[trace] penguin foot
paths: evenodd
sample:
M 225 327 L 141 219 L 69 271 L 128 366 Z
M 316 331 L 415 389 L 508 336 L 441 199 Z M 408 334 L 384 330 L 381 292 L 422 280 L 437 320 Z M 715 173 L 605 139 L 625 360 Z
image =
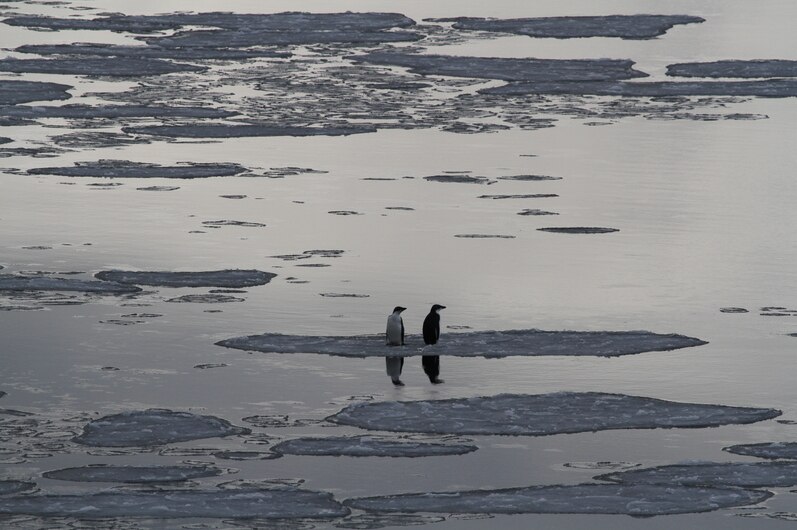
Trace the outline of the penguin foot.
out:
M 396 378 L 397 379 L 392 379 L 392 383 L 396 386 L 404 386 L 404 384 L 401 380 Z
M 430 380 L 431 383 L 436 385 L 439 384 L 443 384 L 445 381 L 439 378 L 435 378 Z

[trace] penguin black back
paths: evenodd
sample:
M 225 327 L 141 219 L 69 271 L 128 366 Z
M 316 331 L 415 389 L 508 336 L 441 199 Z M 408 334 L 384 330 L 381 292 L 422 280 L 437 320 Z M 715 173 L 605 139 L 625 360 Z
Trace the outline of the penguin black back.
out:
M 435 303 L 424 320 L 422 329 L 423 331 L 423 336 L 425 344 L 435 344 L 438 342 L 440 334 L 440 319 L 439 310 L 444 309 L 446 307 Z

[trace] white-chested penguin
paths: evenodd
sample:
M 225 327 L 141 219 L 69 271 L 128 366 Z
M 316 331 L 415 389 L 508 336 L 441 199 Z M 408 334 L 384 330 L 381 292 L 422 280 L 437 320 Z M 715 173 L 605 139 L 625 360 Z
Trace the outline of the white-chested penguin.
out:
M 401 314 L 406 308 L 400 306 L 396 306 L 392 314 L 388 316 L 386 331 L 386 345 L 391 346 L 403 346 L 405 333 Z M 404 362 L 404 358 L 399 356 L 386 356 L 386 367 L 387 375 L 391 377 L 393 384 L 397 386 L 404 386 L 400 378 Z
M 433 345 L 438 342 L 440 335 L 440 318 L 439 311 L 446 307 L 435 303 L 431 308 L 430 312 L 425 318 L 423 324 L 423 336 L 425 344 L 429 345 Z M 439 364 L 439 356 L 435 355 L 422 355 L 422 361 L 423 369 L 432 384 L 440 384 L 444 382 L 439 376 L 440 371 Z

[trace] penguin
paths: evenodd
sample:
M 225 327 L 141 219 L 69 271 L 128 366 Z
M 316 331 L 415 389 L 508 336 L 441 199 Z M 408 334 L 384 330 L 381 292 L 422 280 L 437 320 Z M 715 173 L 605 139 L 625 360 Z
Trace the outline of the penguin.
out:
M 422 328 L 424 341 L 426 345 L 433 345 L 438 342 L 440 335 L 440 318 L 439 311 L 447 307 L 435 303 L 431 308 L 429 314 L 425 317 Z M 439 356 L 435 355 L 422 355 L 422 364 L 424 371 L 432 384 L 440 384 L 445 382 L 438 377 L 440 372 L 439 363 Z
M 404 346 L 405 331 L 401 314 L 406 308 L 400 306 L 396 306 L 392 314 L 388 316 L 386 331 L 386 346 Z M 403 387 L 404 383 L 399 379 L 403 368 L 404 358 L 397 356 L 386 356 L 386 370 L 387 374 L 391 379 L 394 385 Z

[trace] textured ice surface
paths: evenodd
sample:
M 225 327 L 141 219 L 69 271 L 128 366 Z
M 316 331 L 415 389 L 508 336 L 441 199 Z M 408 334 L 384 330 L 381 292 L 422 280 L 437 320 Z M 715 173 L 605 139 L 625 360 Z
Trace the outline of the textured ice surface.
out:
M 754 504 L 769 498 L 772 494 L 766 491 L 651 485 L 636 485 L 632 486 L 593 484 L 582 485 L 536 486 L 506 489 L 404 494 L 350 499 L 343 503 L 347 506 L 368 511 L 387 512 L 404 512 L 516 514 L 520 513 L 619 514 L 646 516 L 713 511 L 722 508 Z
M 92 446 L 121 447 L 148 446 L 214 437 L 222 437 L 231 435 L 248 434 L 250 429 L 234 426 L 224 419 L 184 412 L 177 412 L 165 409 L 148 409 L 143 411 L 127 412 L 103 417 L 87 424 L 83 429 L 83 433 L 73 440 L 79 443 Z
M 216 476 L 222 473 L 221 469 L 206 465 L 180 466 L 123 466 L 101 465 L 91 465 L 87 466 L 61 469 L 42 473 L 45 478 L 69 481 L 90 482 L 150 483 L 183 481 L 198 478 Z
M 288 440 L 275 445 L 270 449 L 280 454 L 303 455 L 317 455 L 363 457 L 415 457 L 465 454 L 477 450 L 477 446 L 458 444 L 422 442 L 410 440 L 365 435 L 361 436 L 350 436 L 315 438 L 307 437 Z
M 619 231 L 618 229 L 605 227 L 543 227 L 536 230 L 548 232 L 570 234 L 598 234 L 615 232 Z
M 246 171 L 246 168 L 234 163 L 187 164 L 174 166 L 162 166 L 157 164 L 134 162 L 119 160 L 101 160 L 94 162 L 77 162 L 74 166 L 34 168 L 27 171 L 31 174 L 44 175 L 55 175 L 79 177 L 134 178 L 179 178 L 186 179 L 236 175 Z
M 0 480 L 0 495 L 4 495 L 13 494 L 33 489 L 35 486 L 35 484 L 31 482 L 20 481 L 14 480 Z
M 429 355 L 449 355 L 465 357 L 503 357 L 517 355 L 531 356 L 550 355 L 584 355 L 608 357 L 654 351 L 665 351 L 706 344 L 698 339 L 676 334 L 658 334 L 645 331 L 595 332 L 529 330 L 485 331 L 446 334 L 435 347 L 421 348 L 424 344 L 421 335 L 407 335 L 405 348 L 390 348 L 391 354 L 406 356 Z M 266 333 L 264 334 L 231 338 L 215 343 L 225 347 L 271 353 L 317 353 L 353 357 L 380 357 L 385 355 L 384 335 L 332 336 L 309 336 Z M 334 293 L 324 293 L 324 297 Z
M 752 423 L 776 417 L 782 413 L 774 409 L 739 407 L 705 404 L 682 403 L 642 397 L 592 392 L 582 393 L 563 392 L 535 395 L 501 394 L 496 396 L 422 401 L 361 403 L 349 406 L 329 417 L 329 421 L 374 430 L 444 434 L 546 435 L 619 429 L 690 428 Z
M 731 446 L 722 449 L 731 453 L 762 458 L 773 459 L 797 459 L 797 442 L 772 442 L 770 443 L 744 444 Z
M 53 83 L 39 82 L 16 80 L 0 80 L 0 105 L 12 105 L 34 101 L 49 100 L 63 100 L 68 99 L 72 96 L 66 91 L 74 87 L 68 85 Z
M 610 96 L 645 97 L 687 96 L 749 96 L 772 97 L 790 97 L 797 96 L 797 79 L 773 79 L 754 81 L 695 81 L 673 82 L 545 82 L 519 83 L 511 83 L 505 86 L 481 90 L 481 94 L 488 94 L 509 96 L 534 94 L 541 95 L 587 95 Z
M 667 75 L 671 76 L 692 77 L 723 78 L 756 78 L 779 77 L 797 77 L 797 61 L 791 60 L 722 60 L 724 61 L 693 63 L 680 63 L 669 65 L 667 69 Z
M 453 27 L 459 29 L 510 33 L 545 38 L 618 37 L 624 39 L 648 39 L 664 34 L 675 25 L 705 22 L 703 18 L 684 15 L 639 15 L 582 16 L 505 19 L 490 19 L 466 17 L 433 19 L 429 21 L 444 22 L 454 22 Z
M 179 138 L 221 138 L 244 137 L 277 136 L 340 136 L 376 132 L 376 127 L 370 126 L 303 127 L 292 126 L 243 124 L 206 124 L 202 125 L 170 125 L 141 127 L 126 127 L 121 130 L 129 134 L 143 134 Z
M 375 52 L 366 54 L 348 57 L 353 61 L 374 64 L 398 66 L 409 68 L 413 72 L 425 75 L 439 75 L 461 77 L 497 79 L 511 81 L 598 81 L 628 79 L 638 77 L 644 77 L 648 74 L 632 69 L 633 61 L 608 59 L 577 59 L 579 60 L 502 58 L 434 55 L 412 55 L 389 52 Z
M 180 490 L 152 492 L 108 492 L 84 495 L 42 495 L 6 498 L 0 499 L 0 514 L 28 514 L 42 516 L 53 516 L 93 518 L 132 517 L 163 518 L 185 518 L 194 517 L 239 519 L 244 518 L 286 519 L 293 518 L 327 518 L 345 516 L 350 511 L 338 503 L 327 493 L 293 489 L 230 489 L 215 491 Z
M 164 48 L 152 46 L 135 46 L 83 43 L 73 44 L 44 44 L 20 46 L 14 50 L 21 53 L 33 53 L 41 55 L 77 55 L 127 57 L 156 58 L 186 60 L 242 60 L 256 58 L 286 58 L 291 56 L 290 52 L 260 49 L 247 50 L 200 48 Z
M 0 71 L 8 72 L 27 73 L 60 74 L 99 76 L 118 76 L 129 77 L 165 74 L 179 72 L 197 72 L 205 69 L 204 67 L 187 64 L 169 62 L 156 59 L 142 58 L 126 58 L 120 61 L 114 58 L 84 58 L 34 59 L 0 59 Z
M 111 282 L 66 278 L 35 276 L 23 276 L 8 274 L 0 274 L 0 291 L 74 291 L 90 293 L 104 293 L 115 294 L 132 293 L 142 291 L 138 287 Z
M 228 117 L 236 114 L 234 112 L 206 107 L 181 107 L 159 106 L 124 105 L 93 106 L 77 105 L 49 106 L 17 106 L 0 108 L 0 116 L 29 119 L 50 118 L 92 119 L 99 118 L 125 118 L 148 117 L 154 118 L 167 117 L 216 118 Z
M 596 479 L 635 485 L 642 484 L 679 484 L 689 486 L 723 486 L 746 487 L 788 487 L 797 485 L 797 462 L 751 462 L 714 463 L 710 462 L 670 465 L 625 471 L 600 475 Z
M 276 274 L 255 270 L 228 270 L 189 272 L 143 271 L 123 271 L 119 270 L 101 271 L 94 276 L 101 280 L 112 281 L 120 283 L 153 286 L 182 287 L 219 287 L 240 288 L 267 284 Z

